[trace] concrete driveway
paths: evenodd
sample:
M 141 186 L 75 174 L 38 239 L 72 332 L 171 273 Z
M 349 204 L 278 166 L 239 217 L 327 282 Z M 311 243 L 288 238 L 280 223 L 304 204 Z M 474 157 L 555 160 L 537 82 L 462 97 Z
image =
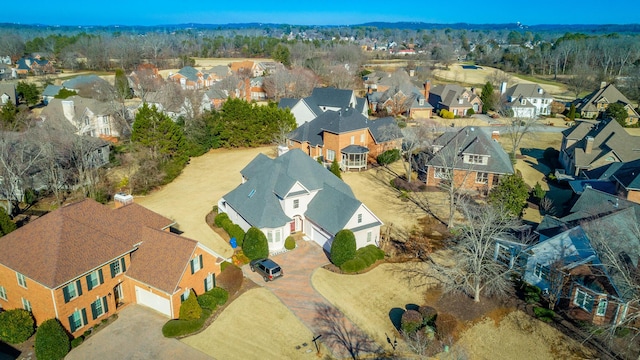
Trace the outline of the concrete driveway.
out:
M 100 359 L 152 359 L 156 360 L 165 359 L 172 359 L 208 360 L 213 358 L 175 339 L 165 338 L 162 334 L 162 326 L 168 321 L 166 317 L 144 306 L 132 304 L 121 311 L 117 320 L 100 330 L 71 352 L 64 358 L 69 360 Z

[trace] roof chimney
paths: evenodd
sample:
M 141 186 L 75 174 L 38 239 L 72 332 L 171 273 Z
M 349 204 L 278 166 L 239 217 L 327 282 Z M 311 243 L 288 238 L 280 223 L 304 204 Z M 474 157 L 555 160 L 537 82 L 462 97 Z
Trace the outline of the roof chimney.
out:
M 427 80 L 424 84 L 424 92 L 425 98 L 428 102 L 430 91 L 430 89 L 431 85 L 429 80 Z
M 593 148 L 594 138 L 591 136 L 587 136 L 586 138 L 585 149 L 586 150 L 584 150 L 586 154 L 591 154 Z
M 491 138 L 496 141 L 498 141 L 500 137 L 500 132 L 496 130 L 494 130 L 493 132 L 492 130 Z
M 123 193 L 118 193 L 114 195 L 114 200 L 115 208 L 117 209 L 125 206 L 130 204 L 134 202 L 134 199 L 132 195 Z
M 278 145 L 277 149 L 277 153 L 279 157 L 280 156 L 284 154 L 289 151 L 289 148 L 286 146 L 282 145 Z
M 506 92 L 507 86 L 507 82 L 502 82 L 500 86 L 500 95 L 504 94 Z
M 602 89 L 606 87 L 607 84 L 604 80 L 602 83 L 601 81 L 600 88 Z

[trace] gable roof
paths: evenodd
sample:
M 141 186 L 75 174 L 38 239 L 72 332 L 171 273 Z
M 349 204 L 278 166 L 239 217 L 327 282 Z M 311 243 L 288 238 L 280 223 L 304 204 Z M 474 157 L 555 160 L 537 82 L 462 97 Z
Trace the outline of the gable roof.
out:
M 64 88 L 69 89 L 78 90 L 84 87 L 92 86 L 98 84 L 104 84 L 111 85 L 107 81 L 96 75 L 93 74 L 89 75 L 81 75 L 65 81 L 61 84 Z
M 301 99 L 289 98 L 281 98 L 278 104 L 278 108 L 283 109 L 287 108 L 292 109 L 300 100 Z
M 302 151 L 298 149 L 293 149 L 274 159 L 270 158 L 261 153 L 249 163 L 241 172 L 246 181 L 224 196 L 225 201 L 251 225 L 260 228 L 278 228 L 292 220 L 283 212 L 280 200 L 286 198 L 294 185 L 299 184 L 309 193 L 318 192 L 309 204 L 305 216 L 324 229 L 333 234 L 344 227 L 355 211 L 361 204 L 355 197 L 350 187 Z
M 521 83 L 513 86 L 507 89 L 504 95 L 508 98 L 512 98 L 514 99 L 522 97 L 529 99 L 530 98 L 539 98 L 550 99 L 553 97 L 547 93 L 540 85 L 536 84 L 531 84 Z
M 309 142 L 311 146 L 324 145 L 324 139 L 323 134 L 325 131 L 337 134 L 341 134 L 363 129 L 369 129 L 376 143 L 384 142 L 402 138 L 402 134 L 395 120 L 390 117 L 374 120 L 370 120 L 355 109 L 350 108 L 345 110 L 335 111 L 329 110 L 321 114 L 313 120 L 305 123 L 294 130 L 287 135 L 288 138 L 301 142 Z
M 587 167 L 594 162 L 606 156 L 612 152 L 620 162 L 627 162 L 640 159 L 640 137 L 630 135 L 616 120 L 603 120 L 592 125 L 588 124 L 579 124 L 582 128 L 579 133 L 584 133 L 584 129 L 590 129 L 583 138 L 571 145 L 567 147 L 565 151 L 573 157 L 576 167 Z M 591 137 L 593 140 L 592 148 L 590 153 L 585 152 L 586 143 Z
M 0 83 L 0 96 L 3 94 L 7 94 L 7 97 L 8 95 L 10 99 L 12 99 L 14 104 L 17 104 L 18 98 L 17 94 L 16 85 L 12 83 Z
M 456 84 L 447 84 L 445 85 L 437 85 L 432 87 L 429 92 L 430 98 L 428 99 L 432 106 L 439 108 L 438 104 L 448 107 L 472 107 L 470 101 L 478 97 L 474 94 L 470 94 L 469 99 L 464 98 L 464 94 L 467 90 L 461 86 Z
M 141 231 L 144 227 L 164 228 L 174 222 L 136 204 L 131 204 L 120 209 L 113 210 L 90 199 L 86 199 L 79 202 L 65 206 L 39 218 L 3 237 L 0 254 L 0 263 L 52 289 L 56 288 L 81 275 L 113 260 L 133 250 L 137 244 L 144 240 Z
M 199 78 L 198 74 L 202 74 L 202 72 L 190 66 L 186 66 L 184 67 L 178 71 L 178 74 L 182 75 L 188 79 L 192 81 L 196 82 L 200 79 Z
M 142 244 L 131 254 L 131 265 L 127 272 L 128 276 L 171 294 L 175 293 L 182 277 L 189 264 L 189 260 L 192 258 L 198 244 L 197 241 L 185 238 L 172 233 L 146 227 L 141 230 Z
M 452 163 L 455 170 L 471 170 L 501 174 L 514 174 L 514 169 L 508 155 L 497 141 L 492 139 L 485 129 L 472 127 L 465 127 L 456 132 L 446 132 L 434 140 L 434 145 L 441 147 L 427 162 L 427 166 L 442 167 L 446 166 L 450 167 Z M 488 156 L 488 161 L 486 165 L 467 164 L 462 161 L 463 154 L 471 154 Z
M 608 104 L 619 102 L 626 106 L 631 104 L 630 100 L 623 94 L 612 84 L 609 84 L 596 90 L 578 101 L 578 104 L 575 109 L 581 112 L 585 111 L 594 112 L 599 111 L 596 105 L 600 102 L 604 102 Z

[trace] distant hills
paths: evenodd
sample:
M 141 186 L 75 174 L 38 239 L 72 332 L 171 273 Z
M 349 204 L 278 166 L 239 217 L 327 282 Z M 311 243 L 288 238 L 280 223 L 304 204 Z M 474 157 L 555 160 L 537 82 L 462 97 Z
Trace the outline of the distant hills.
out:
M 534 32 L 577 32 L 590 34 L 603 33 L 640 33 L 640 24 L 551 24 L 529 25 L 519 23 L 487 24 L 453 23 L 449 24 L 416 22 L 370 22 L 361 24 L 345 25 L 303 25 L 260 23 L 251 23 L 217 24 L 202 24 L 192 23 L 156 25 L 151 26 L 137 25 L 91 25 L 81 26 L 59 25 L 31 24 L 0 23 L 0 28 L 33 28 L 69 30 L 88 29 L 110 31 L 137 31 L 170 30 L 191 29 L 214 30 L 249 29 L 294 27 L 307 29 L 340 28 L 374 27 L 381 29 L 393 29 L 408 30 L 433 29 L 438 30 L 442 29 L 463 30 L 497 31 L 504 30 L 526 30 Z

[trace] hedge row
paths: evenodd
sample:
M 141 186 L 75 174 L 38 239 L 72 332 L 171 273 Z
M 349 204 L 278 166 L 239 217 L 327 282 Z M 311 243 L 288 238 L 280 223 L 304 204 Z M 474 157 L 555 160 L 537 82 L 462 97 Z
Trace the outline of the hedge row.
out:
M 399 149 L 392 149 L 384 152 L 379 155 L 378 156 L 376 160 L 377 160 L 378 164 L 383 165 L 387 165 L 395 162 L 399 160 L 401 156 L 400 151 Z
M 193 320 L 185 320 L 177 319 L 168 321 L 162 328 L 162 332 L 165 337 L 175 337 L 184 336 L 195 332 L 202 328 L 206 320 L 208 319 L 212 312 L 207 309 L 202 309 L 202 312 L 200 318 Z
M 373 264 L 378 260 L 384 259 L 384 252 L 380 249 L 374 245 L 368 245 L 364 247 L 357 250 L 354 258 L 345 262 L 340 268 L 346 273 L 354 273 L 362 271 L 369 267 Z
M 214 219 L 214 224 L 218 227 L 223 228 L 231 238 L 235 238 L 238 246 L 242 248 L 243 241 L 245 234 L 244 230 L 238 225 L 233 223 L 229 218 L 226 213 L 219 213 Z
M 224 305 L 227 301 L 229 296 L 227 291 L 221 288 L 215 288 L 197 297 L 197 301 L 202 309 L 207 309 L 213 311 L 219 306 Z

